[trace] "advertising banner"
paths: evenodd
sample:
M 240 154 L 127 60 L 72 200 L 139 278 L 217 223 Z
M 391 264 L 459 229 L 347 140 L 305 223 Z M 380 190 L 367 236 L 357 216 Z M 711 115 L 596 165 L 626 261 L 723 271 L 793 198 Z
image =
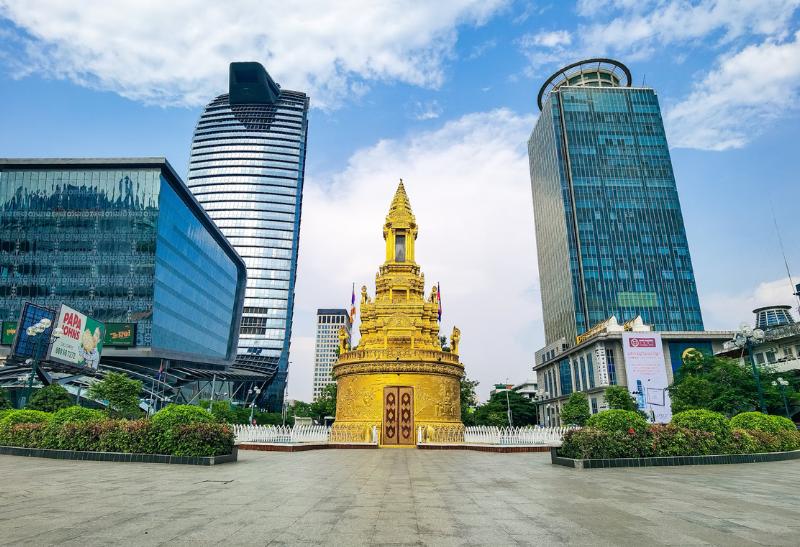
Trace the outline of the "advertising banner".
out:
M 103 324 L 65 305 L 61 305 L 56 326 L 64 331 L 52 344 L 48 358 L 53 361 L 66 364 L 97 369 L 99 364 L 105 333 L 105 329 Z
M 105 336 L 103 345 L 107 346 L 130 347 L 135 345 L 136 327 L 136 323 L 105 323 Z
M 2 338 L 0 342 L 3 345 L 12 345 L 17 332 L 18 323 L 15 321 L 3 321 L 2 324 Z
M 657 423 L 668 423 L 672 418 L 671 404 L 667 390 L 668 384 L 665 361 L 660 334 L 649 332 L 624 332 L 622 336 L 623 349 L 627 379 L 628 389 L 635 398 L 639 409 L 645 412 Z
M 33 357 L 35 353 L 37 358 L 41 359 L 47 354 L 48 346 L 53 326 L 52 325 L 43 332 L 35 336 L 28 336 L 27 331 L 28 327 L 34 326 L 42 319 L 46 318 L 53 322 L 55 321 L 55 310 L 27 302 L 23 306 L 20 316 L 19 327 L 13 342 L 11 353 L 16 356 L 24 358 Z

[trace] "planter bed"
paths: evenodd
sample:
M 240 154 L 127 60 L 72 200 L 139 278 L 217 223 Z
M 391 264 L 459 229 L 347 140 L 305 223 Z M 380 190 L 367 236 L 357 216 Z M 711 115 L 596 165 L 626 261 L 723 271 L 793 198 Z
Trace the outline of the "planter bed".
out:
M 167 455 L 80 451 L 0 446 L 0 455 L 6 455 L 49 458 L 56 459 L 97 461 L 124 462 L 157 463 L 195 465 L 214 465 L 231 462 L 236 462 L 238 458 L 237 448 L 235 446 L 231 454 L 205 457 L 194 457 Z
M 554 447 L 551 451 L 551 464 L 580 469 L 627 467 L 670 466 L 689 465 L 731 464 L 748 463 L 754 463 L 800 459 L 800 449 L 795 451 L 748 454 L 687 456 L 605 459 L 575 459 L 563 457 L 558 454 L 558 448 Z

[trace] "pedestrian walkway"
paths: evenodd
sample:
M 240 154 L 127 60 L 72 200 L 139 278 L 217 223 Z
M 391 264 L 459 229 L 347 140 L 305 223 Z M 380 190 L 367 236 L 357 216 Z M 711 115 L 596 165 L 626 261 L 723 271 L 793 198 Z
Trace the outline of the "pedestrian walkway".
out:
M 499 454 L 466 451 L 378 450 L 330 450 L 295 453 L 241 452 L 239 463 L 209 467 L 54 460 L 0 456 L 0 544 L 147 545 L 387 544 L 448 545 L 576 544 L 679 545 L 693 544 L 744 545 L 758 543 L 796 545 L 800 532 L 800 463 L 792 461 L 758 464 L 578 471 L 550 465 L 548 453 Z

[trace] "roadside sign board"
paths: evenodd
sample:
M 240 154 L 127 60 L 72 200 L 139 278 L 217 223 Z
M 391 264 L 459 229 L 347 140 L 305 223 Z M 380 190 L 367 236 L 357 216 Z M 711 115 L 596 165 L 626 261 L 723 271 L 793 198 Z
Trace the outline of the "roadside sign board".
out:
M 136 331 L 136 323 L 105 323 L 105 337 L 103 342 L 103 346 L 130 347 L 135 345 Z
M 53 342 L 48 356 L 49 360 L 66 364 L 97 369 L 98 367 L 105 337 L 105 328 L 104 324 L 73 309 L 68 306 L 62 304 L 58 314 L 56 326 L 62 329 L 63 333 Z

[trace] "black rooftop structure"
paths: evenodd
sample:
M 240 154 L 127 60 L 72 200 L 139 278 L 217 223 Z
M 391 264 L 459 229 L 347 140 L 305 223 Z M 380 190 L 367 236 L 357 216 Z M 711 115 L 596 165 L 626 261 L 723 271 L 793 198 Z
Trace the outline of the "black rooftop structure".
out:
M 278 98 L 280 91 L 280 86 L 276 84 L 262 65 L 257 62 L 234 62 L 230 64 L 229 81 L 229 101 L 230 105 L 245 104 L 274 104 Z

